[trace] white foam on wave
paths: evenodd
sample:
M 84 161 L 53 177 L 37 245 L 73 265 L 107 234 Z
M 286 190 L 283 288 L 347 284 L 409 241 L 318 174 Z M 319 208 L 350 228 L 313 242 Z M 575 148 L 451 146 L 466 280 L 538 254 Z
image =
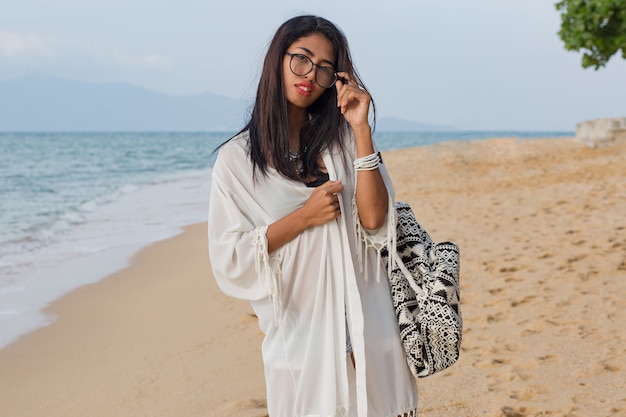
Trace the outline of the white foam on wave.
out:
M 32 247 L 17 253 L 4 254 L 0 266 L 0 348 L 10 344 L 22 335 L 50 323 L 54 319 L 41 312 L 52 301 L 80 286 L 95 282 L 127 266 L 133 254 L 149 244 L 180 234 L 183 226 L 206 220 L 210 187 L 210 171 L 205 170 L 155 177 L 151 184 L 139 186 L 131 184 L 120 188 L 114 199 L 109 196 L 107 202 L 100 201 L 86 205 L 77 216 L 68 218 L 66 224 L 56 226 L 50 233 L 51 244 Z
M 2 225 L 9 229 L 4 231 L 4 236 L 0 237 L 0 256 L 2 264 L 6 264 L 6 256 L 31 252 L 49 245 L 54 244 L 61 240 L 63 235 L 72 230 L 77 226 L 92 220 L 92 214 L 114 202 L 118 201 L 125 196 L 136 192 L 140 186 L 136 184 L 126 184 L 116 188 L 91 197 L 90 199 L 82 202 L 63 204 L 55 203 L 51 204 L 50 212 L 33 216 L 26 216 L 26 219 L 19 219 L 23 222 L 32 222 L 25 229 L 23 225 L 14 222 Z M 48 202 L 44 199 L 38 203 L 45 206 Z M 12 207 L 14 212 L 19 211 L 19 208 Z M 32 207 L 23 210 L 33 211 Z M 141 182 L 141 177 L 136 179 Z

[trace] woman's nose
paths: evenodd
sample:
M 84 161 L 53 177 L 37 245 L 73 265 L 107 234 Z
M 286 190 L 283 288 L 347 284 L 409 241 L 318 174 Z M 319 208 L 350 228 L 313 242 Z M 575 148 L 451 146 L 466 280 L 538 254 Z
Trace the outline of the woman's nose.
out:
M 306 74 L 305 77 L 308 80 L 312 83 L 317 83 L 316 78 L 318 68 L 314 65 L 309 73 Z

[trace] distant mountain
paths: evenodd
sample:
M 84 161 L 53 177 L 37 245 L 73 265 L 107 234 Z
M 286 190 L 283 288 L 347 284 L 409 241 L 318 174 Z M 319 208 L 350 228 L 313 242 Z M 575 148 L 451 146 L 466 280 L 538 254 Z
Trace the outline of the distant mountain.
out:
M 209 93 L 183 96 L 176 96 L 159 93 L 124 83 L 97 84 L 45 76 L 29 76 L 0 82 L 0 131 L 202 131 L 232 131 L 240 129 L 243 125 L 246 108 L 241 101 Z
M 23 77 L 0 82 L 0 131 L 226 131 L 233 132 L 243 127 L 248 110 L 247 105 L 243 101 L 210 93 L 181 96 L 159 93 L 125 83 L 92 83 L 41 75 Z M 452 127 L 428 124 L 385 116 L 377 121 L 376 130 L 380 132 L 456 130 Z
M 429 131 L 453 131 L 458 129 L 452 126 L 421 123 L 419 122 L 391 117 L 382 117 L 376 121 L 376 131 L 383 132 L 398 132 Z

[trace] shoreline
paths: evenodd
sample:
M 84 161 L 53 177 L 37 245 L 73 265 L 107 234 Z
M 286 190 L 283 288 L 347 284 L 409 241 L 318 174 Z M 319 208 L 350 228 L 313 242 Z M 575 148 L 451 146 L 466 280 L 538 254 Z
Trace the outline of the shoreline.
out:
M 58 235 L 52 235 L 52 242 L 30 251 L 3 254 L 0 265 L 0 349 L 12 343 L 20 337 L 49 323 L 52 319 L 41 313 L 46 306 L 75 289 L 99 281 L 120 270 L 128 267 L 133 256 L 146 247 L 154 243 L 181 234 L 185 225 L 206 221 L 211 170 L 199 170 L 171 175 L 167 178 L 158 173 L 151 182 L 137 183 L 129 182 L 123 188 L 127 190 L 122 193 L 118 187 L 111 193 L 118 197 L 110 200 L 108 193 L 101 202 L 80 215 L 80 221 L 60 231 Z M 165 201 L 163 194 L 171 197 Z M 39 230 L 32 233 L 44 233 Z
M 618 390 L 625 379 L 626 335 L 619 325 L 626 320 L 626 220 L 622 214 L 626 203 L 626 144 L 593 149 L 573 139 L 500 139 L 450 142 L 382 153 L 396 190 L 396 199 L 409 202 L 420 222 L 436 241 L 453 240 L 461 246 L 461 297 L 465 328 L 461 356 L 453 368 L 419 381 L 420 411 L 430 417 L 483 415 L 488 417 L 556 415 L 587 416 L 626 412 L 626 396 Z M 46 309 L 59 317 L 54 323 L 28 334 L 0 351 L 0 389 L 8 400 L 0 402 L 0 414 L 13 416 L 122 415 L 165 415 L 172 417 L 240 415 L 250 417 L 265 417 L 264 384 L 260 347 L 262 337 L 248 303 L 223 296 L 212 279 L 206 246 L 206 222 L 187 226 L 182 234 L 153 244 L 135 254 L 128 268 L 66 294 Z
M 78 415 L 111 416 L 112 408 L 122 415 L 151 415 L 152 410 L 170 410 L 171 395 L 182 401 L 176 415 L 193 416 L 208 404 L 236 402 L 242 391 L 246 392 L 244 379 L 253 371 L 262 379 L 262 366 L 252 359 L 258 359 L 261 338 L 248 303 L 227 298 L 220 293 L 211 275 L 206 244 L 206 222 L 185 227 L 182 234 L 153 244 L 139 251 L 127 267 L 97 282 L 79 287 L 50 304 L 44 311 L 57 317 L 53 323 L 29 333 L 0 351 L 0 389 L 13 405 L 0 401 L 0 415 L 23 416 L 37 415 L 56 416 Z M 239 363 L 251 362 L 240 371 L 240 378 L 231 385 L 231 394 L 211 395 L 222 392 L 224 381 L 213 379 L 213 372 L 234 374 L 230 368 L 234 358 Z M 249 352 L 245 354 L 225 350 L 223 346 L 239 344 L 243 340 L 248 340 Z M 247 389 L 251 397 L 264 399 L 264 388 L 255 383 Z M 33 394 L 48 401 L 31 401 Z M 198 327 L 188 327 L 189 322 L 197 323 Z M 176 392 L 169 393 L 172 382 Z
M 45 269 L 38 269 L 19 281 L 19 288 L 23 291 L 15 291 L 5 290 L 4 295 L 12 296 L 11 300 L 19 310 L 17 320 L 11 321 L 12 314 L 7 314 L 8 318 L 5 323 L 0 340 L 0 350 L 10 346 L 18 341 L 24 336 L 30 333 L 46 327 L 56 321 L 54 315 L 46 313 L 49 307 L 67 295 L 85 286 L 95 284 L 107 279 L 111 276 L 132 266 L 132 260 L 143 250 L 159 242 L 183 234 L 186 226 L 177 227 L 173 225 L 164 236 L 140 243 L 122 245 L 94 253 L 79 255 Z M 69 276 L 81 276 L 80 282 L 76 282 L 72 279 L 64 278 Z M 56 276 L 55 281 L 51 282 L 47 279 L 49 275 Z M 97 264 L 97 270 L 92 269 Z

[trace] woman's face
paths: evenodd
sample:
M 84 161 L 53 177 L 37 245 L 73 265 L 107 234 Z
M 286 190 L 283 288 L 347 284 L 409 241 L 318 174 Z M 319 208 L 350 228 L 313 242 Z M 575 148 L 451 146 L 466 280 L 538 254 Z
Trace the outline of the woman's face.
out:
M 316 75 L 320 69 L 319 67 L 330 67 L 334 70 L 335 66 L 333 45 L 323 34 L 315 33 L 308 36 L 300 38 L 288 47 L 286 52 L 290 54 L 297 54 L 294 58 L 286 53 L 283 59 L 283 81 L 286 98 L 289 104 L 298 108 L 305 109 L 315 102 L 327 89 L 316 83 Z M 311 65 L 306 63 L 306 59 L 300 56 L 308 57 L 315 64 L 310 72 L 304 75 L 296 75 L 291 68 L 293 68 L 300 73 L 305 72 L 300 69 L 304 67 L 306 72 Z M 290 67 L 290 63 L 293 58 L 293 66 Z

